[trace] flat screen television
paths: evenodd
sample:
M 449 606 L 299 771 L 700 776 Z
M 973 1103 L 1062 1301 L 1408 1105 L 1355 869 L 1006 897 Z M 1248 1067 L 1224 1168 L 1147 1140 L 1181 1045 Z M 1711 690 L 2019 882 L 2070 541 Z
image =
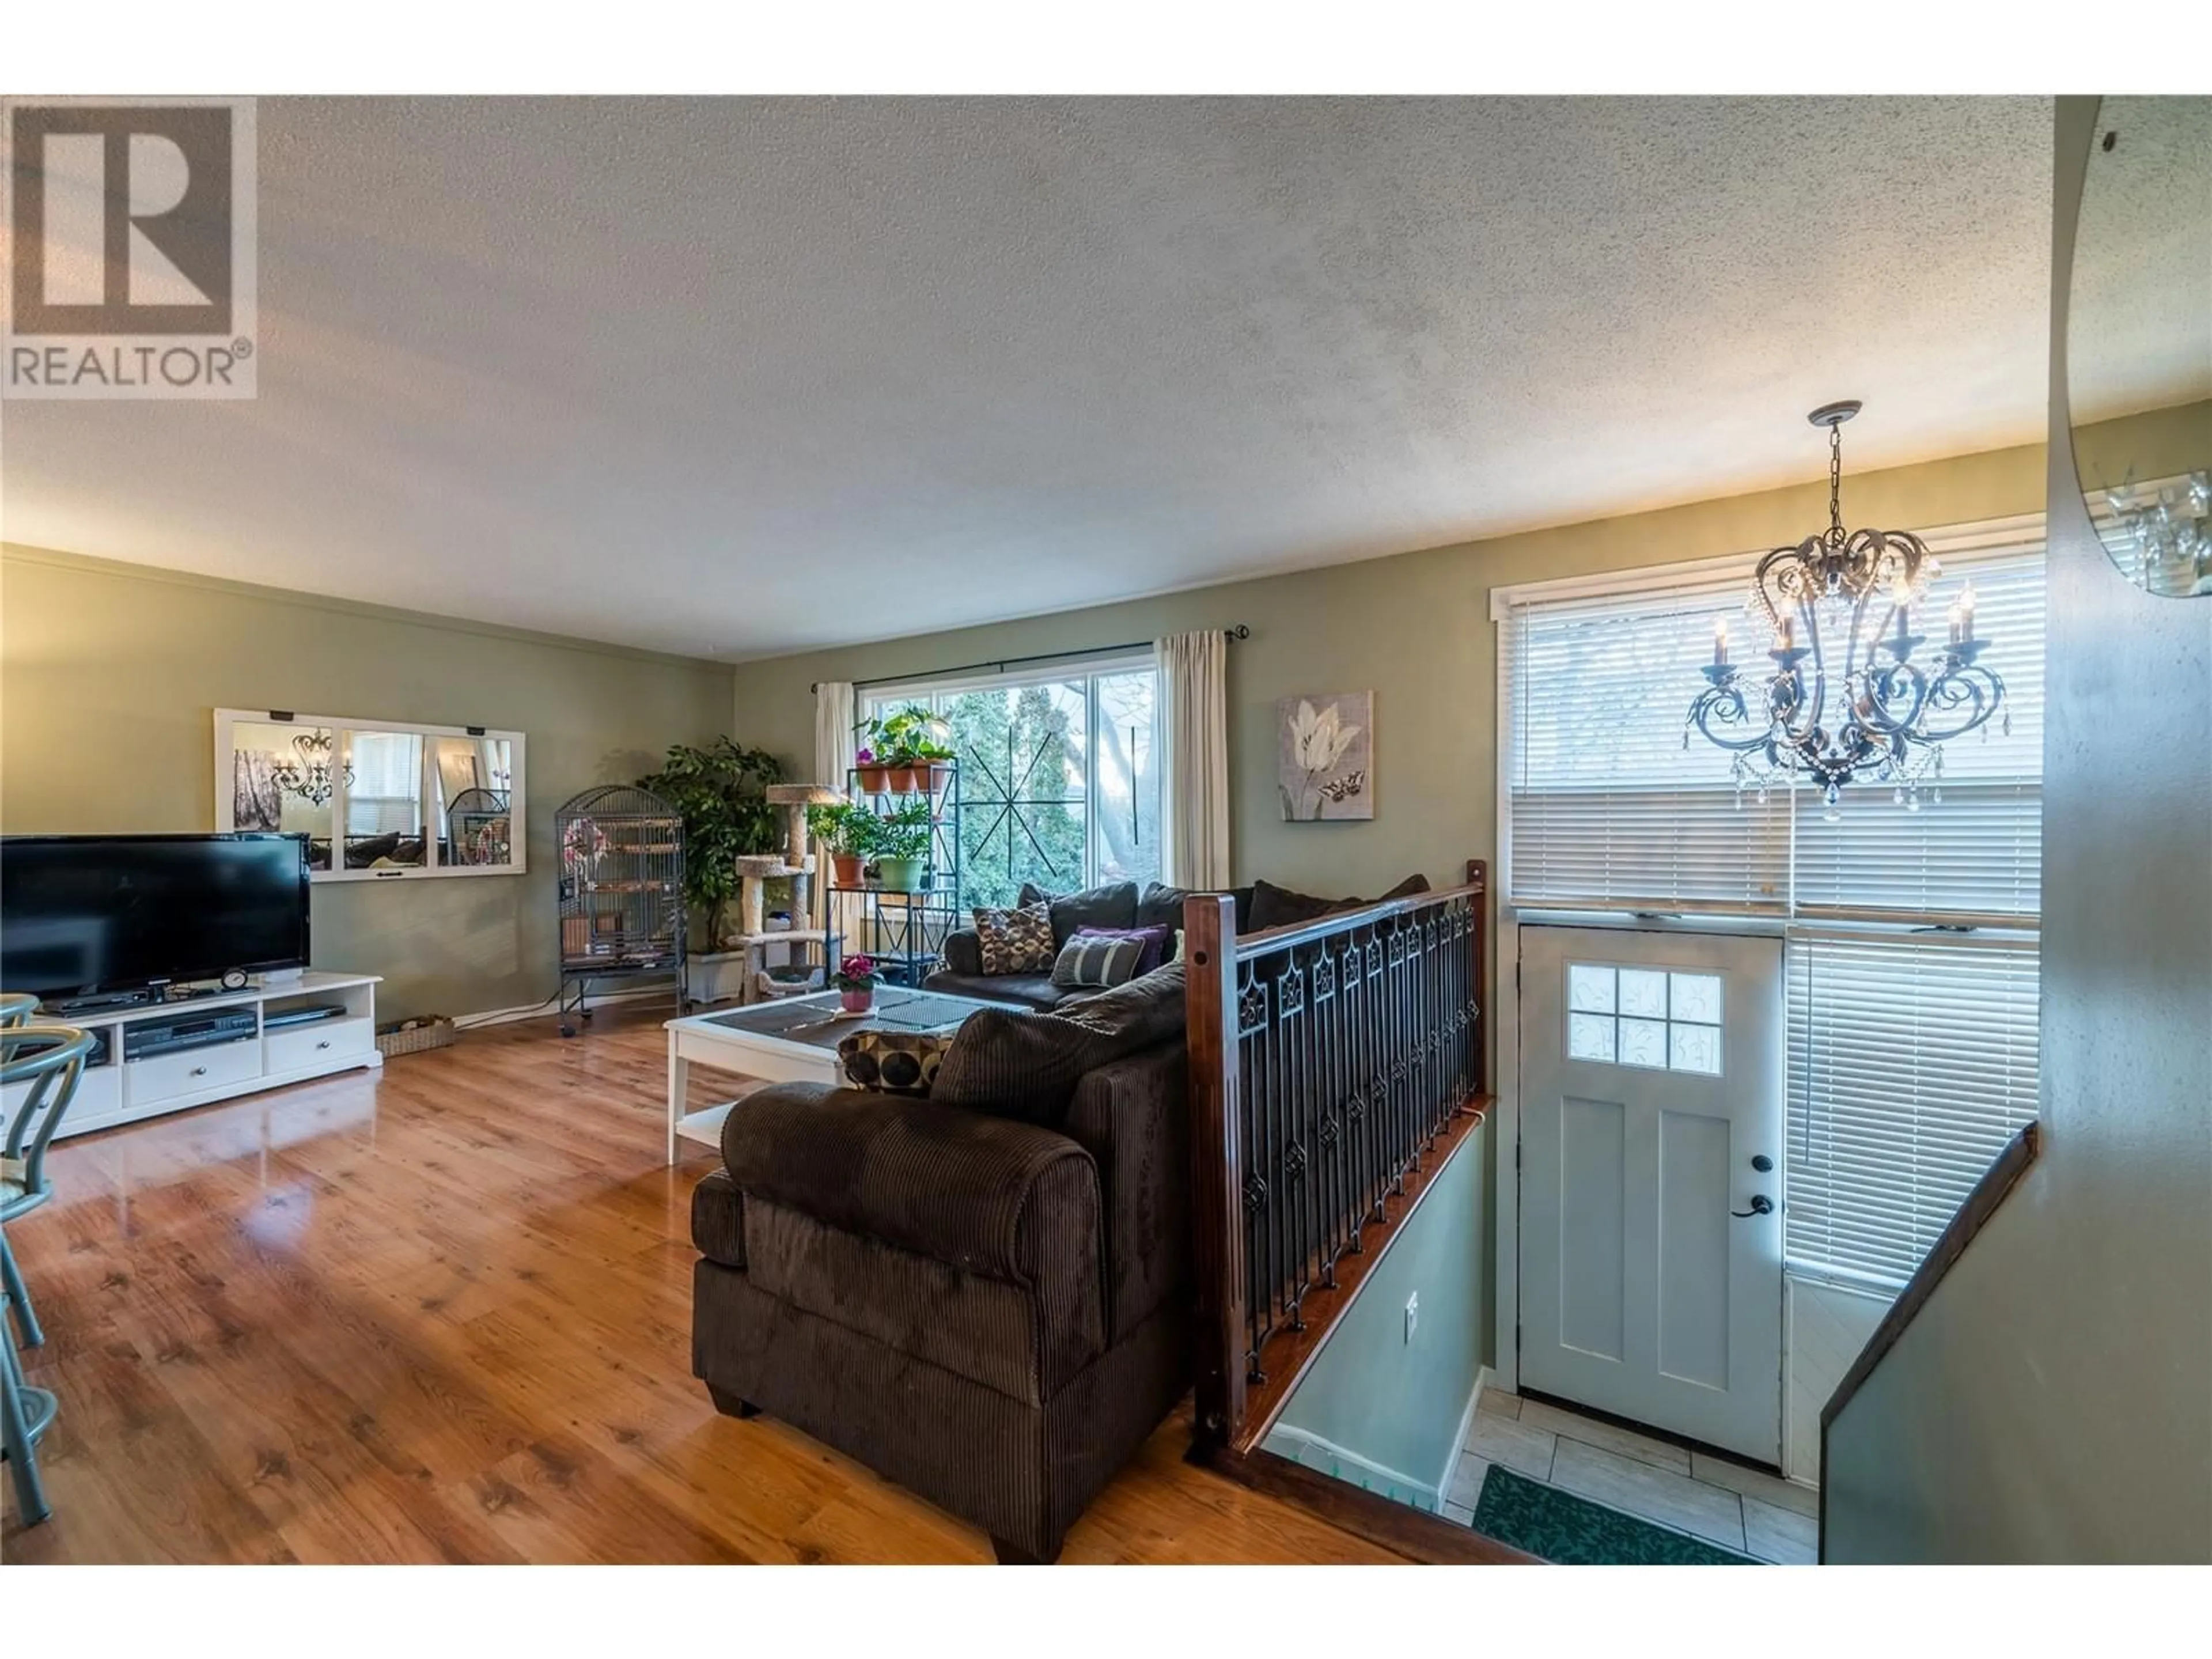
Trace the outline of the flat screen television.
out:
M 229 833 L 98 836 L 0 836 L 0 989 L 36 994 L 50 1003 L 140 990 L 170 982 L 217 979 L 228 971 L 268 972 L 305 967 L 309 955 L 308 840 L 302 835 Z

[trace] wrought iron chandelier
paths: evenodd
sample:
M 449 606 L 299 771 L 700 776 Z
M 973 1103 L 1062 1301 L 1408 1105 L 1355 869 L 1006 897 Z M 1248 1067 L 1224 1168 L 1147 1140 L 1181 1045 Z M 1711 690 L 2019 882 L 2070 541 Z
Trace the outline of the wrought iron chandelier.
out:
M 271 779 L 280 789 L 317 807 L 328 802 L 334 793 L 334 772 L 329 760 L 335 744 L 330 732 L 319 730 L 295 734 L 293 740 L 294 757 L 278 759 L 271 768 Z M 354 781 L 354 770 L 349 763 L 343 768 L 344 781 L 349 788 Z
M 1869 780 L 1889 782 L 1899 804 L 1917 811 L 1923 792 L 1940 801 L 1942 744 L 1990 722 L 2004 702 L 2001 678 L 1976 661 L 1985 642 L 1976 635 L 1971 581 L 1949 608 L 1948 639 L 1925 668 L 1912 658 L 1927 637 L 1911 631 L 1911 611 L 1923 605 L 1941 566 L 1917 537 L 1904 531 L 1845 530 L 1840 512 L 1840 426 L 1863 407 L 1850 399 L 1816 408 L 1807 418 L 1829 432 L 1831 519 L 1827 530 L 1760 558 L 1746 610 L 1768 630 L 1772 671 L 1751 679 L 1730 660 L 1727 618 L 1718 619 L 1707 686 L 1689 708 L 1688 725 L 1731 754 L 1737 790 L 1756 787 L 1763 801 L 1769 787 L 1805 778 L 1821 790 L 1829 818 L 1838 817 L 1842 785 Z

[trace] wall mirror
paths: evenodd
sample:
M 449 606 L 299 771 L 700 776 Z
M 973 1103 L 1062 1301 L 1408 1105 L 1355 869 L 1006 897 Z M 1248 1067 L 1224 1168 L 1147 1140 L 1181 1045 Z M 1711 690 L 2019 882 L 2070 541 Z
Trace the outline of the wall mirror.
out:
M 216 710 L 214 750 L 217 829 L 306 834 L 313 880 L 379 880 L 409 877 L 520 873 L 525 869 L 523 733 L 465 726 L 435 726 L 274 711 Z
M 2170 597 L 2212 596 L 2212 97 L 2111 96 L 2101 100 L 2081 204 L 2069 291 L 2067 352 L 2069 412 L 2078 479 L 2100 540 L 2121 572 L 2148 592 Z

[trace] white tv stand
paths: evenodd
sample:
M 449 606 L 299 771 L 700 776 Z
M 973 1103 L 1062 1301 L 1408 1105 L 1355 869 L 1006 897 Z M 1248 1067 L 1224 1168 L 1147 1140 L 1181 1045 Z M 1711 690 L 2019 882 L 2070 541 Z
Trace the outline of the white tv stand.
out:
M 57 1018 L 40 1015 L 41 1023 L 64 1024 L 106 1036 L 107 1051 L 100 1063 L 88 1066 L 55 1138 L 61 1139 L 353 1069 L 381 1067 L 384 1058 L 374 1044 L 374 988 L 380 976 L 310 970 L 285 979 L 269 979 L 243 990 Z M 234 1040 L 128 1060 L 124 1058 L 127 1028 L 241 1005 L 250 1006 L 256 1014 L 252 1029 Z M 264 1023 L 270 1010 L 306 1002 L 343 1004 L 344 1013 L 271 1030 Z M 11 1085 L 0 1097 L 0 1112 L 10 1120 L 29 1085 Z

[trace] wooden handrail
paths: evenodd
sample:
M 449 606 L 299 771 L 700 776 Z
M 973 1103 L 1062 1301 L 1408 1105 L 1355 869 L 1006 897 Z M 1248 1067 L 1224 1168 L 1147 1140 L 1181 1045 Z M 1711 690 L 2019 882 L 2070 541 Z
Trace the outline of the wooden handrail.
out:
M 2032 1120 L 2018 1131 L 1981 1176 L 1889 1309 L 1822 1409 L 1820 1418 L 1824 1445 L 1826 1431 L 1917 1316 L 1945 1275 L 2039 1155 L 2039 1125 Z
M 1473 860 L 1462 885 L 1377 902 L 1293 926 L 1239 937 L 1228 896 L 1194 896 L 1184 915 L 1194 1153 L 1194 1227 L 1198 1286 L 1196 1436 L 1202 1444 L 1232 1456 L 1252 1456 L 1329 1334 L 1446 1164 L 1474 1136 L 1487 1103 L 1486 1030 L 1478 1003 L 1486 995 L 1486 866 Z

